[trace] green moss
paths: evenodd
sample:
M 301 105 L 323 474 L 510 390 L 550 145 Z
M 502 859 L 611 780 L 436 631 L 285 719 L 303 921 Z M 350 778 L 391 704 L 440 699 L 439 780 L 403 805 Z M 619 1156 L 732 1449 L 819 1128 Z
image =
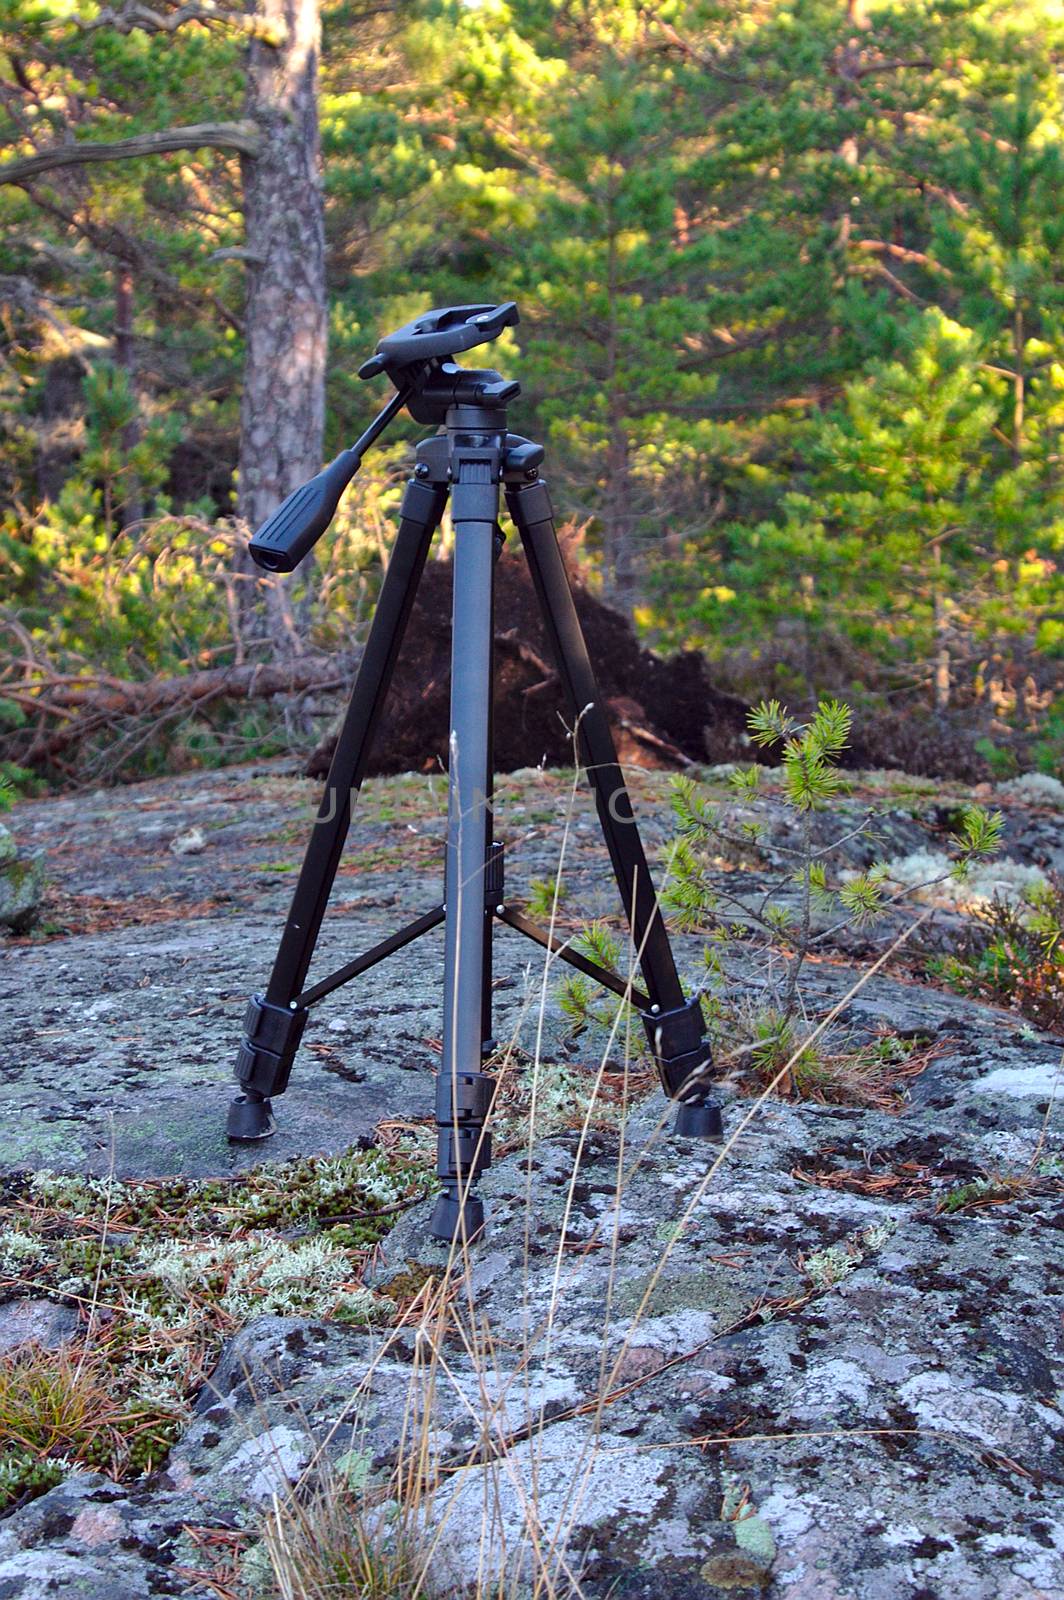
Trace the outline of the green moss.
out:
M 8 1180 L 0 1208 L 0 1292 L 32 1293 L 83 1305 L 96 1299 L 109 1313 L 91 1354 L 94 1401 L 107 1426 L 70 1427 L 53 1439 L 31 1440 L 0 1422 L 0 1438 L 22 1439 L 0 1456 L 0 1503 L 38 1492 L 59 1480 L 68 1459 L 119 1476 L 135 1476 L 158 1466 L 184 1425 L 191 1400 L 227 1337 L 253 1316 L 266 1313 L 329 1317 L 360 1326 L 385 1323 L 395 1317 L 396 1302 L 360 1286 L 370 1254 L 405 1206 L 425 1192 L 432 1177 L 429 1162 L 404 1154 L 354 1148 L 336 1157 L 316 1157 L 261 1167 L 233 1181 L 172 1179 L 122 1182 L 44 1173 Z M 62 1392 L 65 1356 L 60 1352 L 39 1352 L 41 1394 Z M 19 1379 L 10 1357 L 0 1360 L 0 1395 L 6 1378 Z
M 990 1177 L 964 1183 L 949 1190 L 941 1199 L 937 1210 L 946 1214 L 954 1214 L 965 1210 L 1007 1201 L 1016 1197 L 1023 1187 L 1022 1180 L 1009 1181 L 998 1177 Z
M 728 1275 L 709 1271 L 695 1271 L 658 1278 L 646 1314 L 653 1317 L 692 1311 L 717 1313 L 723 1324 L 741 1312 L 744 1303 L 738 1291 L 728 1280 Z M 618 1311 L 625 1316 L 634 1315 L 640 1307 L 654 1273 L 646 1273 L 624 1279 L 617 1287 L 616 1296 Z
M 403 1270 L 397 1273 L 386 1282 L 385 1289 L 390 1299 L 401 1304 L 410 1302 L 427 1282 L 439 1275 L 439 1267 L 408 1260 Z
M 15 1448 L 0 1451 L 0 1513 L 21 1500 L 34 1498 L 61 1482 L 70 1466 L 62 1460 L 42 1459 L 27 1451 Z

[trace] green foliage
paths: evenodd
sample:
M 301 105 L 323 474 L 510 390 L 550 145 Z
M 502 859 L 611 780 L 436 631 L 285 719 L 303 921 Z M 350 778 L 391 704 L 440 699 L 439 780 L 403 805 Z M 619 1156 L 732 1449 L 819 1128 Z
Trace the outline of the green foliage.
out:
M 562 512 L 581 530 L 589 575 L 659 643 L 705 649 L 739 693 L 810 707 L 839 695 L 863 712 L 876 703 L 959 715 L 976 761 L 1005 774 L 1016 760 L 1054 772 L 1064 751 L 1059 680 L 1064 533 L 1059 444 L 1064 417 L 1064 114 L 1060 69 L 1064 23 L 1055 0 L 882 0 L 857 22 L 839 0 L 677 1 L 664 11 L 608 0 L 569 10 L 523 0 L 477 7 L 446 0 L 369 12 L 325 3 L 321 111 L 331 282 L 326 451 L 350 441 L 377 398 L 355 372 L 378 333 L 431 304 L 514 294 L 523 320 L 490 357 L 523 380 L 522 429 L 550 440 L 552 485 Z M 231 510 L 245 329 L 239 165 L 208 149 L 51 175 L 46 189 L 0 188 L 0 274 L 11 291 L 0 314 L 0 572 L 14 620 L 50 669 L 150 675 L 234 659 L 229 594 L 196 578 Z M 246 33 L 228 12 L 188 19 L 174 32 L 89 27 L 16 0 L 0 16 L 0 161 L 59 140 L 107 140 L 235 115 L 244 84 Z M 367 463 L 315 568 L 294 585 L 298 618 L 327 649 L 359 632 L 375 592 L 407 458 L 403 441 Z M 813 810 L 830 799 L 834 757 L 811 772 L 778 734 L 796 803 Z M 188 754 L 244 747 L 221 713 L 196 723 Z M 201 531 L 175 563 L 175 544 L 193 524 Z M 153 759 L 173 756 L 164 726 Z
M 820 702 L 813 718 L 805 725 L 795 723 L 777 701 L 763 702 L 749 713 L 749 722 L 752 740 L 761 747 L 770 747 L 782 743 L 782 759 L 785 787 L 789 803 L 799 812 L 821 809 L 846 786 L 837 764 L 846 746 L 853 716 L 847 706 L 833 700 Z
M 141 496 L 153 497 L 166 480 L 168 456 L 182 433 L 182 420 L 175 412 L 143 429 L 139 424 L 140 407 L 128 371 L 109 362 L 99 362 L 87 374 L 83 384 L 85 407 L 85 443 L 77 473 L 65 485 L 65 494 L 80 485 L 87 488 L 91 503 L 99 506 L 105 535 L 110 539 L 115 533 L 117 507 L 139 504 Z
M 791 1041 L 790 1028 L 800 1003 L 799 977 L 806 959 L 819 943 L 848 926 L 862 928 L 876 921 L 913 891 L 891 885 L 888 864 L 878 861 L 862 871 L 830 878 L 829 870 L 836 839 L 816 842 L 812 829 L 813 814 L 830 809 L 848 787 L 839 767 L 854 725 L 850 708 L 837 700 L 822 700 L 807 722 L 797 718 L 777 699 L 754 706 L 748 718 L 752 742 L 781 754 L 780 800 L 798 822 L 797 844 L 780 850 L 785 866 L 763 892 L 745 897 L 712 878 L 710 869 L 716 853 L 757 839 L 751 821 L 735 813 L 763 786 L 742 768 L 731 775 L 736 810 L 710 804 L 691 777 L 681 776 L 672 781 L 672 801 L 678 836 L 672 847 L 663 899 L 676 924 L 685 931 L 712 928 L 717 942 L 710 969 L 717 973 L 728 938 L 756 934 L 785 957 L 787 978 L 764 1044 L 786 1051 Z M 948 875 L 961 876 L 974 861 L 1000 849 L 1004 818 L 971 803 L 961 807 L 951 841 L 954 853 Z M 872 839 L 874 819 L 869 815 L 856 830 L 839 826 L 838 839 L 854 832 Z
M 975 926 L 966 932 L 957 949 L 947 956 L 934 956 L 928 962 L 928 974 L 959 992 L 1014 1010 L 1048 1030 L 1058 1030 L 1064 1023 L 1064 886 L 1058 880 L 1027 890 L 1019 907 L 996 898 L 979 916 Z
M 558 908 L 566 898 L 566 885 L 555 879 L 534 878 L 529 884 L 526 899 L 527 909 L 533 917 L 549 924 L 555 916 Z
M 589 1026 L 608 1031 L 613 1031 L 620 1013 L 632 1010 L 626 1003 L 611 996 L 604 998 L 602 990 L 592 980 L 579 973 L 573 973 L 562 980 L 558 996 L 562 1010 L 579 1029 Z M 596 921 L 584 927 L 574 941 L 574 948 L 603 968 L 615 972 L 623 979 L 628 975 L 628 965 L 622 944 L 614 932 L 604 922 Z M 637 972 L 633 977 L 633 984 L 639 982 Z M 620 1042 L 623 1048 L 623 1033 Z
M 882 863 L 865 872 L 857 874 L 839 886 L 837 892 L 840 905 L 850 914 L 855 926 L 860 927 L 872 921 L 881 914 L 884 908 L 884 897 L 887 869 Z M 819 894 L 827 896 L 829 892 L 822 872 L 822 881 L 817 885 Z
M 973 857 L 993 855 L 1001 846 L 1005 818 L 999 813 L 988 813 L 982 807 L 972 804 L 965 804 L 961 809 L 959 824 L 951 835 L 952 844 L 960 853 L 959 865 L 966 865 Z

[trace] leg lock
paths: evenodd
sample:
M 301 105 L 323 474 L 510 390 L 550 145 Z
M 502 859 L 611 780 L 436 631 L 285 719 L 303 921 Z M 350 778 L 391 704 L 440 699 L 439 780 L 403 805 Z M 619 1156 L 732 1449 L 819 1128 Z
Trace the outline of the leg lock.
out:
M 457 1129 L 440 1127 L 438 1134 L 438 1150 L 437 1173 L 440 1178 L 450 1181 L 467 1181 L 476 1179 L 491 1163 L 491 1136 L 480 1127 L 461 1127 Z
M 680 1101 L 700 1101 L 704 1099 L 712 1076 L 712 1058 L 709 1043 L 703 1042 L 698 1049 L 670 1059 L 659 1059 L 658 1067 L 663 1087 L 668 1098 Z
M 641 1013 L 652 1054 L 659 1060 L 676 1058 L 696 1050 L 703 1044 L 704 1024 L 699 1000 L 695 996 L 680 1007 L 669 1011 L 653 1013 L 648 1011 Z
M 496 906 L 504 900 L 505 874 L 505 846 L 500 842 L 494 842 L 488 846 L 485 870 L 485 897 L 486 909 L 493 912 Z
M 460 1124 L 469 1121 L 483 1122 L 490 1112 L 498 1081 L 488 1074 L 458 1073 L 454 1079 L 441 1073 L 437 1079 L 436 1094 L 436 1119 L 442 1129 L 456 1122 Z
M 681 1007 L 665 1012 L 643 1012 L 642 1018 L 665 1092 L 669 1098 L 685 1101 L 704 1099 L 712 1068 L 711 1048 L 703 1036 L 704 1024 L 699 1000 L 695 996 Z
M 250 1001 L 245 1018 L 245 1036 L 238 1053 L 235 1076 L 245 1089 L 267 1097 L 283 1093 L 287 1086 L 294 1058 L 304 1031 L 308 1014 L 305 1009 L 293 1010 L 266 1002 L 262 996 L 256 996 Z

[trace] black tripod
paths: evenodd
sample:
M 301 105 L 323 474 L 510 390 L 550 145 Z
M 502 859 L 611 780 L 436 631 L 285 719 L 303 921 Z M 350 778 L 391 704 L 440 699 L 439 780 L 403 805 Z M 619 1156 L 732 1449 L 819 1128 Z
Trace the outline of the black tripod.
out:
M 435 1096 L 441 1193 L 429 1226 L 437 1239 L 473 1238 L 483 1228 L 484 1204 L 470 1189 L 490 1161 L 491 1140 L 485 1128 L 496 1082 L 481 1066 L 492 1051 L 492 924 L 498 918 L 638 1007 L 666 1094 L 680 1103 L 675 1131 L 689 1136 L 720 1137 L 720 1109 L 706 1092 L 711 1066 L 698 999 L 685 1000 L 559 550 L 546 486 L 538 475 L 543 448 L 507 431 L 506 405 L 520 390 L 493 370 L 466 370 L 446 358 L 490 340 L 519 317 L 513 304 L 438 309 L 381 341 L 359 376 L 387 373 L 398 391 L 357 444 L 289 497 L 252 539 L 249 552 L 263 568 L 291 571 L 325 530 L 367 447 L 405 404 L 416 421 L 444 428 L 420 444 L 402 503 L 398 534 L 268 987 L 249 1004 L 235 1075 L 243 1088 L 228 1111 L 229 1138 L 256 1141 L 275 1131 L 270 1098 L 284 1092 L 311 1005 L 441 923 L 445 924 L 443 1059 Z M 492 838 L 492 672 L 494 564 L 504 540 L 498 525 L 500 484 L 523 545 L 574 720 L 584 761 L 646 986 L 645 994 L 539 927 L 504 900 L 504 848 Z M 455 541 L 448 822 L 444 902 L 316 984 L 305 982 L 368 758 L 424 564 L 449 494 Z

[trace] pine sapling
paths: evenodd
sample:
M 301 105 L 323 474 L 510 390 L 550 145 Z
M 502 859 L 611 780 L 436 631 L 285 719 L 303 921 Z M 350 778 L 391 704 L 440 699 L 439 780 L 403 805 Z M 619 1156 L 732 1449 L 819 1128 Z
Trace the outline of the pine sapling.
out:
M 846 927 L 864 927 L 936 880 L 898 887 L 891 883 L 889 866 L 881 861 L 846 877 L 829 877 L 831 855 L 854 837 L 872 837 L 872 814 L 820 846 L 814 841 L 813 815 L 829 810 L 849 787 L 840 765 L 853 723 L 851 710 L 839 700 L 822 700 L 809 722 L 798 721 L 775 699 L 758 704 L 749 714 L 751 737 L 761 749 L 780 749 L 784 802 L 799 822 L 797 845 L 771 844 L 787 865 L 752 904 L 731 891 L 710 868 L 720 845 L 754 847 L 764 840 L 765 825 L 710 802 L 688 775 L 674 779 L 672 802 L 679 833 L 670 858 L 670 878 L 663 899 L 676 925 L 687 931 L 710 931 L 713 940 L 708 972 L 720 973 L 722 948 L 731 938 L 755 931 L 784 956 L 787 964 L 783 994 L 774 1009 L 780 1028 L 786 1028 L 799 1010 L 801 972 L 810 953 Z M 1004 819 L 975 805 L 965 805 L 951 839 L 954 856 L 946 876 L 963 878 L 975 860 L 998 851 Z M 750 802 L 758 797 L 765 768 L 753 764 L 733 772 L 728 779 L 739 801 Z M 720 914 L 725 908 L 733 914 L 728 922 Z

